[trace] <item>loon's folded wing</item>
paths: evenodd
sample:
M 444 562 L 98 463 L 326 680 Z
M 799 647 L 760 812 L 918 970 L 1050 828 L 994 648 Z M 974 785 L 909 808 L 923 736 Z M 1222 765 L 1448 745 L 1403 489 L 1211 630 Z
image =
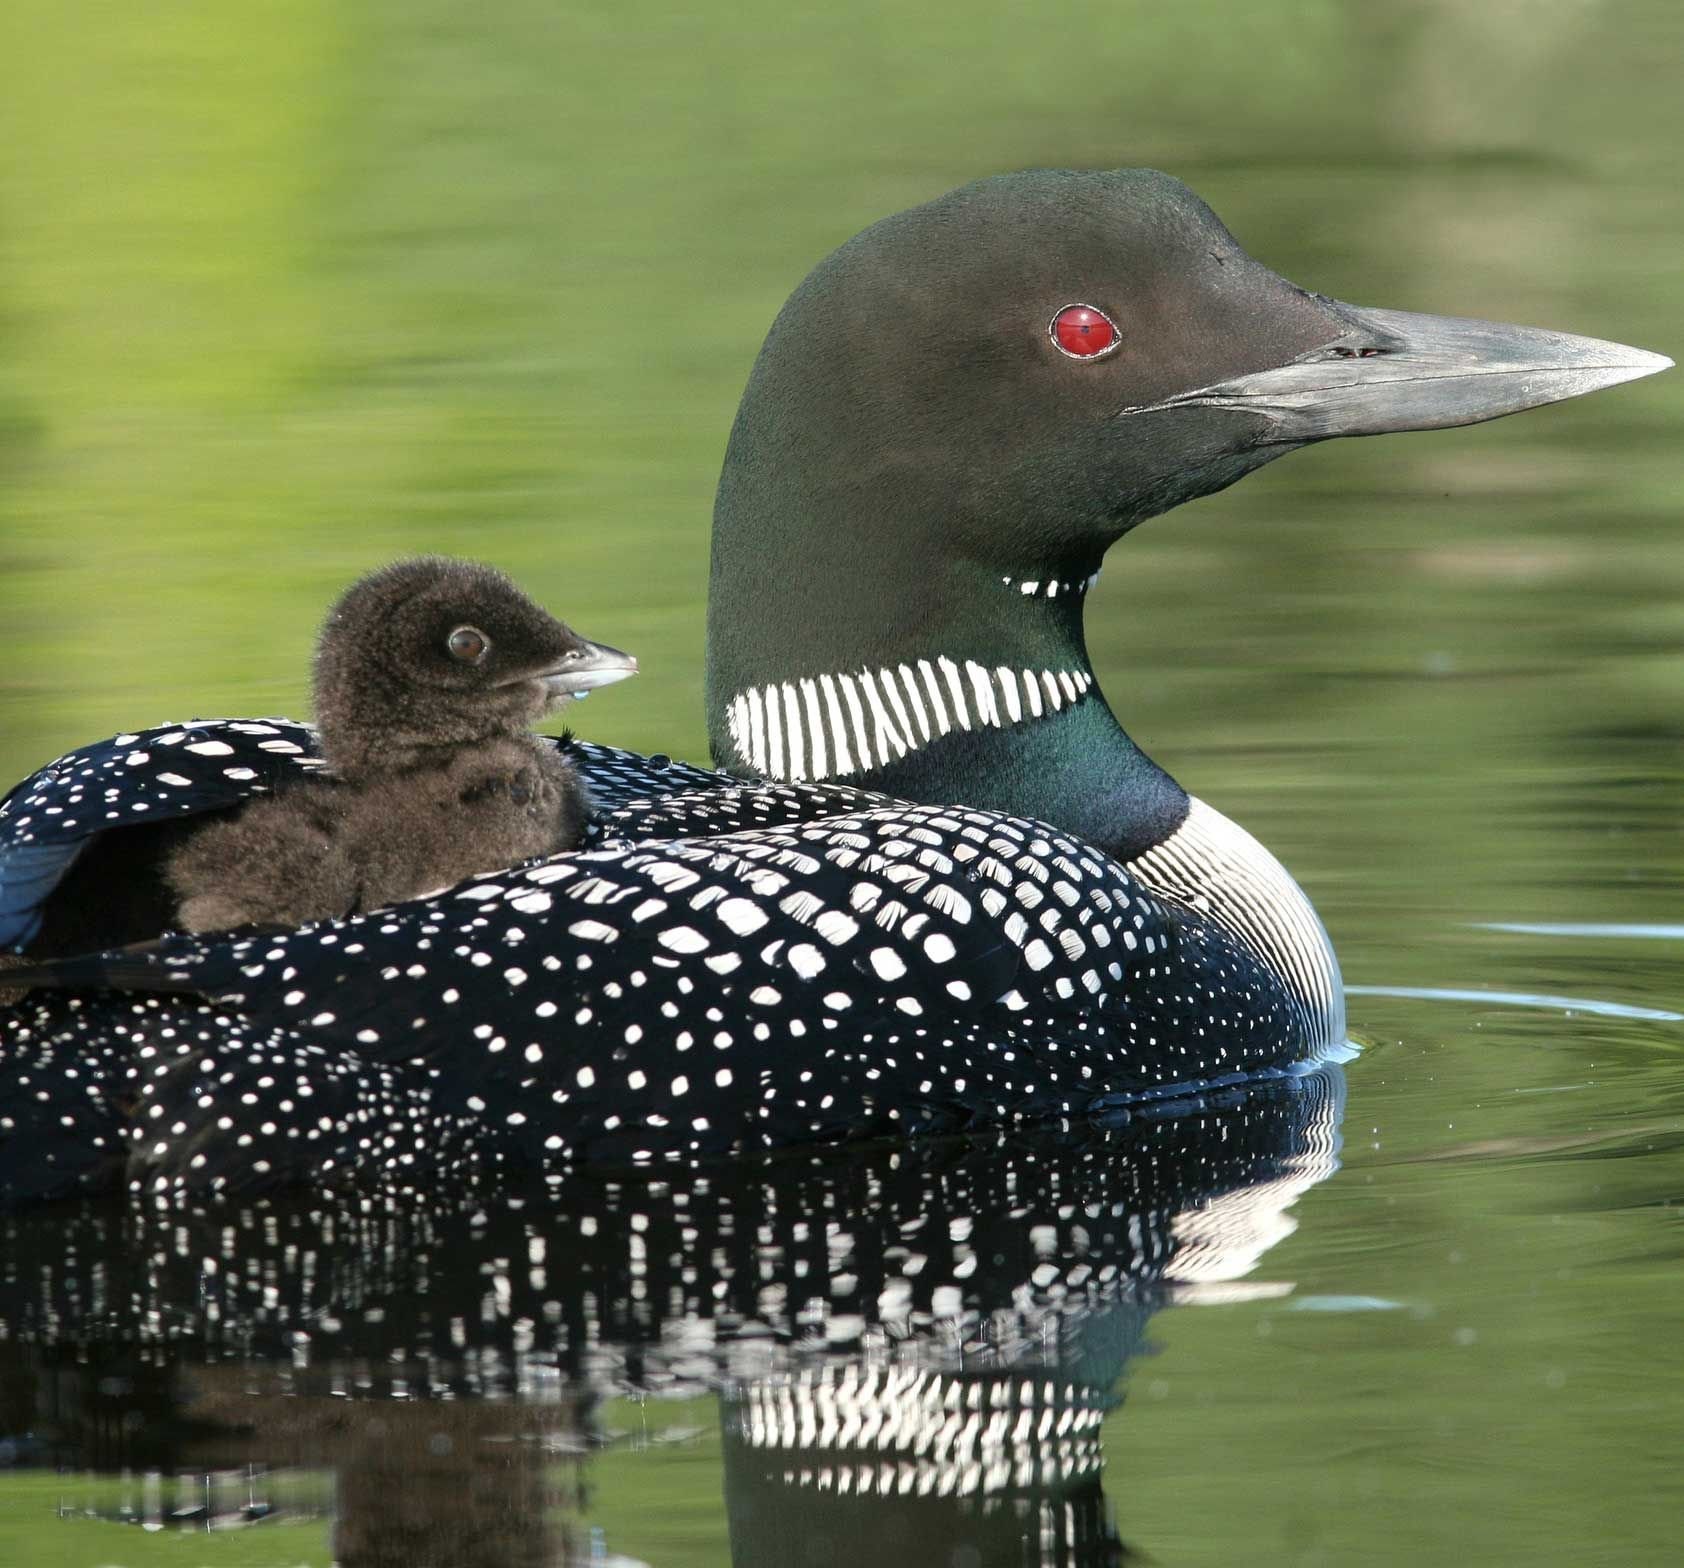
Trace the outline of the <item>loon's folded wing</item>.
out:
M 244 720 L 198 720 L 121 734 L 66 754 L 15 786 L 0 804 L 0 952 L 21 952 L 41 933 L 49 901 L 76 866 L 90 873 L 89 887 L 76 896 L 102 900 L 130 892 L 107 884 L 134 875 L 126 862 L 107 879 L 92 874 L 101 843 L 116 834 L 231 809 L 253 797 L 320 768 L 312 731 L 284 718 Z

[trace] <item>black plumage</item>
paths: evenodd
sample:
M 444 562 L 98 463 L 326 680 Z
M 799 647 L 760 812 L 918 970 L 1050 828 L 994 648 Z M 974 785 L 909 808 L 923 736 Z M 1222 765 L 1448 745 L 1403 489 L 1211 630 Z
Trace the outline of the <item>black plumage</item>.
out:
M 482 565 L 429 556 L 402 561 L 359 580 L 336 603 L 323 625 L 314 662 L 317 726 L 325 768 L 200 829 L 166 857 L 164 879 L 178 901 L 178 926 L 192 932 L 254 925 L 290 926 L 393 904 L 470 876 L 577 846 L 589 806 L 584 785 L 563 754 L 528 731 L 547 710 L 577 694 L 582 673 L 633 672 L 635 661 L 582 639 L 527 598 L 503 573 Z

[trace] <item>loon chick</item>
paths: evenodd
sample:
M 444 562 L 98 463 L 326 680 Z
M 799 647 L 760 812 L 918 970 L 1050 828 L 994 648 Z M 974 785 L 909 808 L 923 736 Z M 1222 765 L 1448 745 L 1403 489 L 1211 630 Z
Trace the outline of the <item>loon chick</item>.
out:
M 180 928 L 196 933 L 252 925 L 291 926 L 397 903 L 472 875 L 577 846 L 588 810 L 587 792 L 570 762 L 527 729 L 552 707 L 636 672 L 634 658 L 582 639 L 527 598 L 505 574 L 485 566 L 438 556 L 396 562 L 359 580 L 335 603 L 321 630 L 314 666 L 317 730 L 327 772 L 296 782 L 202 828 L 168 856 L 163 874 L 178 900 Z
M 1142 520 L 1226 485 L 1287 450 L 1330 437 L 1471 423 L 1657 372 L 1666 358 L 1583 337 L 1348 305 L 1300 290 L 1250 258 L 1191 190 L 1153 171 L 1037 171 L 983 181 L 873 226 L 820 264 L 779 314 L 751 376 L 727 452 L 714 519 L 706 701 L 718 773 L 577 743 L 571 748 L 597 807 L 585 848 L 373 915 L 260 937 L 169 937 L 147 952 L 74 955 L 56 912 L 87 902 L 108 848 L 250 794 L 251 759 L 302 769 L 310 738 L 284 721 L 170 727 L 81 748 L 25 782 L 0 807 L 0 945 L 44 959 L 16 977 L 40 988 L 0 1028 L 0 1191 L 94 1176 L 115 1147 L 147 1188 L 361 1177 L 432 1188 L 447 1175 L 605 1158 L 667 1162 L 819 1139 L 1067 1118 L 1300 1066 L 1344 1042 L 1344 998 L 1335 954 L 1309 901 L 1269 851 L 1144 756 L 1107 705 L 1085 655 L 1084 591 L 1108 546 Z

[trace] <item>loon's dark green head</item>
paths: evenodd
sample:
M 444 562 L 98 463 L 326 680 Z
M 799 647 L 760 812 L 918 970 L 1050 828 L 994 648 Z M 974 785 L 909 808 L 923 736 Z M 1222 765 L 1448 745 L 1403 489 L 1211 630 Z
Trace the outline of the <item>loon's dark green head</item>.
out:
M 1143 519 L 1224 487 L 1290 448 L 1330 437 L 1471 423 L 1652 373 L 1671 361 L 1617 344 L 1501 325 L 1354 307 L 1298 289 L 1246 255 L 1208 207 L 1180 182 L 1150 170 L 1036 171 L 984 180 L 870 227 L 818 265 L 779 313 L 753 370 L 730 441 L 715 508 L 708 656 L 709 736 L 722 764 L 785 777 L 845 777 L 916 798 L 957 800 L 1037 814 L 1125 853 L 1158 842 L 1186 810 L 1182 792 L 1128 742 L 1091 683 L 1082 639 L 1082 594 L 1110 544 Z

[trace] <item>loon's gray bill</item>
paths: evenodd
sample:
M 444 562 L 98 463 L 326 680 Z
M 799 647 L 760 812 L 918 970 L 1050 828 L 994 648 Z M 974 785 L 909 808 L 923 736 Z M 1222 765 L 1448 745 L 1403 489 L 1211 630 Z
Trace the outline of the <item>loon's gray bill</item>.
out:
M 1329 305 L 1352 324 L 1350 333 L 1287 364 L 1233 378 L 1171 397 L 1151 407 L 1207 406 L 1252 412 L 1267 422 L 1262 444 L 1311 442 L 1333 437 L 1443 428 L 1471 424 L 1577 396 L 1665 370 L 1674 364 L 1667 356 L 1604 340 L 1488 321 L 1361 307 L 1329 300 Z

